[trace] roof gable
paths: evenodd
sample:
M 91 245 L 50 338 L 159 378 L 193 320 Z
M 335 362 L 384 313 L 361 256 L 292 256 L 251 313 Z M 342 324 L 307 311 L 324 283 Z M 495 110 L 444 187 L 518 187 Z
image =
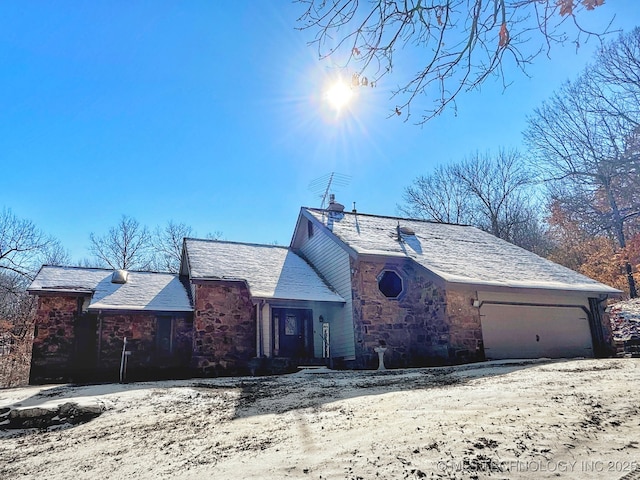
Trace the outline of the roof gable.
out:
M 42 266 L 28 290 L 32 293 L 50 292 L 92 294 L 89 310 L 133 310 L 156 311 L 191 311 L 192 307 L 186 289 L 177 275 L 166 273 L 128 271 L 127 282 L 123 284 L 111 283 L 113 270 L 88 268 L 47 266 Z
M 393 257 L 408 257 L 450 283 L 510 287 L 582 291 L 615 294 L 619 291 L 471 226 L 438 223 L 420 220 L 362 214 L 349 212 L 329 213 L 323 210 L 306 209 L 308 213 L 321 222 L 332 232 L 334 236 L 357 253 L 363 255 L 377 255 Z
M 291 300 L 345 302 L 340 296 L 330 289 L 306 261 L 288 248 L 279 246 L 238 243 L 213 240 L 185 239 L 185 249 L 188 260 L 190 278 L 195 279 L 245 281 L 248 285 L 252 296 L 258 298 L 269 298 Z

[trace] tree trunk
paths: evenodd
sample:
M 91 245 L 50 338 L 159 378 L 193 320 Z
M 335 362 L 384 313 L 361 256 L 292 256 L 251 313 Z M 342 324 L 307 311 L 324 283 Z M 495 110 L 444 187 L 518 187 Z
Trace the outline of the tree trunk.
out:
M 636 298 L 638 297 L 634 278 L 632 272 L 632 268 L 631 264 L 627 261 L 625 264 L 625 266 L 627 277 L 630 293 L 630 297 L 632 298 Z
M 626 239 L 624 231 L 624 222 L 620 214 L 615 198 L 608 182 L 604 182 L 604 186 L 612 213 L 612 223 L 619 246 L 622 249 L 626 248 Z M 630 298 L 637 298 L 638 296 L 634 278 L 632 271 L 632 266 L 627 260 L 624 265 L 626 273 L 629 290 Z

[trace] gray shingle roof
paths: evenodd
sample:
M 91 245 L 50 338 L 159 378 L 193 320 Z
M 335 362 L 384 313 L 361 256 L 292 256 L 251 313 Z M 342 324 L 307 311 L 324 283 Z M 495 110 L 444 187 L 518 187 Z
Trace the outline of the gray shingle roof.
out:
M 334 219 L 329 218 L 325 211 L 313 209 L 303 209 L 331 229 L 334 235 L 357 253 L 410 258 L 450 283 L 580 291 L 615 294 L 619 291 L 507 242 L 474 227 L 344 212 Z M 398 240 L 397 224 L 415 231 L 415 235 L 401 235 L 402 241 Z
M 186 239 L 185 243 L 191 279 L 218 279 L 247 281 L 252 297 L 297 300 L 339 302 L 344 302 L 343 298 L 330 289 L 306 261 L 286 247 L 249 244 L 211 240 Z
M 156 311 L 191 311 L 192 307 L 186 290 L 177 275 L 166 273 L 128 271 L 127 284 L 116 284 L 111 282 L 113 270 L 72 267 L 43 266 L 30 286 L 28 290 L 33 293 L 48 292 L 93 293 L 89 308 L 91 310 L 133 310 Z

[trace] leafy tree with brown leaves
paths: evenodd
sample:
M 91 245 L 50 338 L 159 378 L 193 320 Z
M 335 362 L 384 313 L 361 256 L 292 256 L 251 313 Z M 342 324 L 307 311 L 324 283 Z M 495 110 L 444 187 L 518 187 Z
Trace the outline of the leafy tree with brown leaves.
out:
M 626 265 L 632 265 L 634 272 L 640 267 L 640 234 L 630 235 L 626 247 L 622 249 L 618 246 L 614 237 L 610 235 L 594 235 L 588 232 L 590 226 L 581 223 L 580 216 L 568 210 L 559 202 L 555 200 L 550 207 L 550 215 L 547 220 L 548 226 L 547 235 L 552 247 L 547 258 L 599 281 L 629 293 L 629 283 Z
M 618 250 L 624 250 L 627 246 L 628 237 L 638 231 L 640 216 L 640 153 L 638 137 L 640 133 L 637 126 L 626 117 L 633 117 L 633 107 L 626 109 L 627 115 L 620 115 L 609 110 L 609 106 L 619 100 L 609 94 L 590 68 L 575 80 L 566 83 L 529 118 L 525 138 L 531 149 L 532 158 L 542 179 L 546 183 L 552 201 L 558 203 L 561 209 L 570 213 L 591 236 L 605 235 L 614 239 Z M 631 263 L 624 266 L 627 274 L 629 294 L 634 298 L 637 294 Z M 623 104 L 619 103 L 620 108 L 625 108 Z

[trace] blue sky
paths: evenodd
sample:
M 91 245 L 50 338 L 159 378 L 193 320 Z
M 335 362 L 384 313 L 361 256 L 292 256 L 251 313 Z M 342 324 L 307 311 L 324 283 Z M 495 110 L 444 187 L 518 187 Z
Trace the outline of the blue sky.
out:
M 422 127 L 386 116 L 395 103 L 388 96 L 400 77 L 390 77 L 376 88 L 361 92 L 348 114 L 337 117 L 322 99 L 328 79 L 336 73 L 329 63 L 318 61 L 316 51 L 306 45 L 310 34 L 294 30 L 303 6 L 287 1 L 215 2 L 144 1 L 40 2 L 21 0 L 0 3 L 0 204 L 60 239 L 75 261 L 88 256 L 89 233 L 102 234 L 126 213 L 152 228 L 171 220 L 190 224 L 201 236 L 218 230 L 231 241 L 288 244 L 300 206 L 319 206 L 318 190 L 310 191 L 308 183 L 333 171 L 349 177 L 349 182 L 334 189 L 339 202 L 367 213 L 395 215 L 404 189 L 417 175 L 429 173 L 437 164 L 460 160 L 475 151 L 520 146 L 527 116 L 565 80 L 574 77 L 590 59 L 595 44 L 552 48 L 550 60 L 541 55 L 528 70 L 529 78 L 510 67 L 506 74 L 514 83 L 503 93 L 501 83 L 491 80 L 480 89 L 460 97 L 456 114 L 450 110 Z M 640 10 L 636 0 L 611 0 L 584 19 L 597 28 L 615 16 L 613 27 L 628 30 L 640 23 Z M 418 52 L 404 52 L 405 58 L 417 58 Z

